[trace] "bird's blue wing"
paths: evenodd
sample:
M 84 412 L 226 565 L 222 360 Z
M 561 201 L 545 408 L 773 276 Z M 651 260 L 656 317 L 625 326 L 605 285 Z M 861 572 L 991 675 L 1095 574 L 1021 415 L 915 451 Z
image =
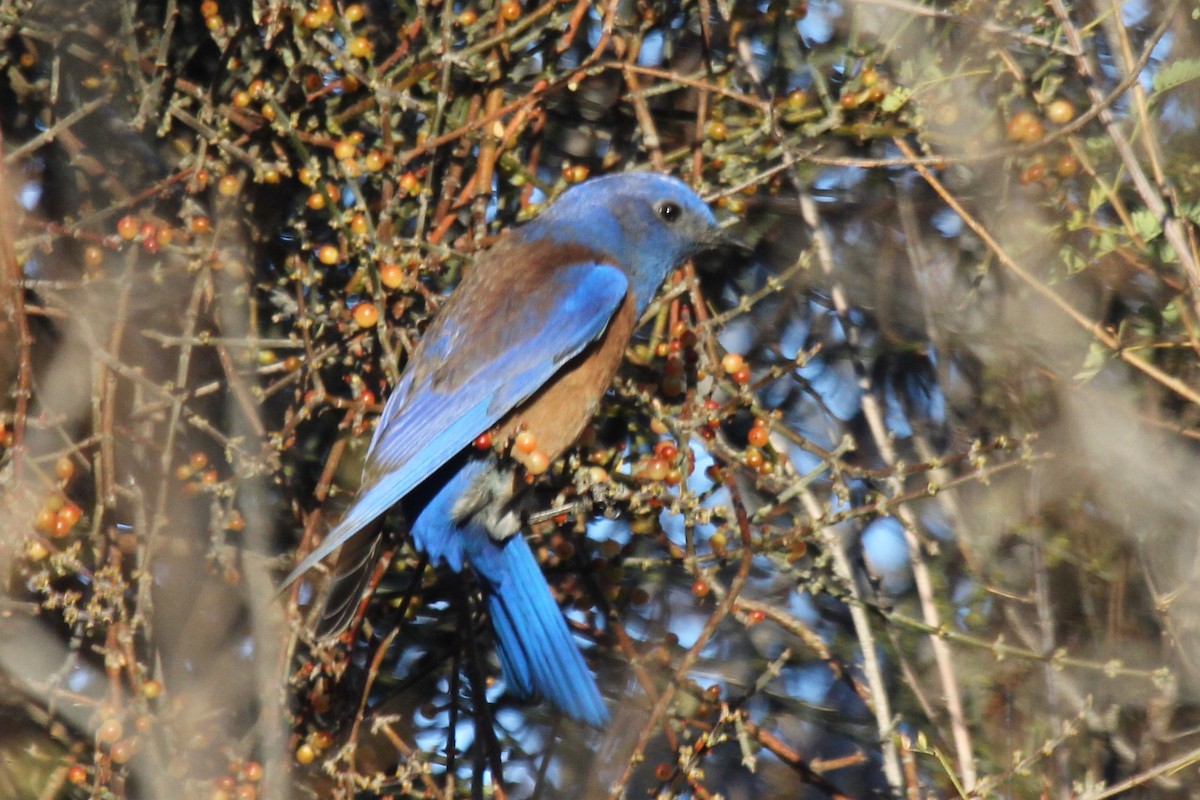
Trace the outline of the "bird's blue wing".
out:
M 445 323 L 430 329 L 433 339 L 418 350 L 386 404 L 368 452 L 363 485 L 355 501 L 340 522 L 282 583 L 287 586 L 399 501 L 467 445 L 540 389 L 561 367 L 602 335 L 611 319 L 624 300 L 629 286 L 625 273 L 612 265 L 592 262 L 561 267 L 537 285 L 514 295 L 495 319 L 488 320 L 489 330 L 474 330 L 470 336 L 458 335 L 459 329 Z

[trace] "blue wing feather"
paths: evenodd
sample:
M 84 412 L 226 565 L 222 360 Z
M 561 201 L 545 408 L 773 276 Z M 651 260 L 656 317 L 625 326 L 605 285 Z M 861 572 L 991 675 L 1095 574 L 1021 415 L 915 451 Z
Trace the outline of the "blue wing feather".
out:
M 535 393 L 567 362 L 600 337 L 628 292 L 629 282 L 619 267 L 591 261 L 559 268 L 545 281 L 505 308 L 506 319 L 490 321 L 496 329 L 484 332 L 490 340 L 463 342 L 456 351 L 454 338 L 444 333 L 445 325 L 429 332 L 436 337 L 429 347 L 446 362 L 440 365 L 426 363 L 430 355 L 418 347 L 405 373 L 387 401 L 368 452 L 363 487 L 342 520 L 281 584 L 285 587 L 398 502 L 478 436 Z

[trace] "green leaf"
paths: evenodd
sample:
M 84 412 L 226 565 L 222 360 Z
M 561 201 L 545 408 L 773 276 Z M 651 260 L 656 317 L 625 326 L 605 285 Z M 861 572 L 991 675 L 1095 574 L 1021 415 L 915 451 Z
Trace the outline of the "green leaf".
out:
M 885 112 L 892 112 L 896 111 L 906 103 L 913 93 L 910 88 L 903 86 L 895 86 L 887 95 L 880 104 L 880 108 Z
M 1087 266 L 1087 261 L 1076 249 L 1070 246 L 1063 246 L 1060 251 L 1060 258 L 1065 266 L 1069 274 L 1076 274 L 1083 271 Z
M 1200 79 L 1200 59 L 1181 59 L 1168 65 L 1159 71 L 1153 78 L 1153 91 L 1152 99 L 1158 95 L 1171 90 L 1183 84 Z
M 1082 367 L 1074 376 L 1075 381 L 1088 382 L 1102 370 L 1109 360 L 1110 351 L 1098 341 L 1092 341 Z
M 1159 221 L 1152 212 L 1144 208 L 1133 211 L 1131 215 L 1131 221 L 1136 232 L 1144 241 L 1149 242 L 1161 235 L 1162 229 Z

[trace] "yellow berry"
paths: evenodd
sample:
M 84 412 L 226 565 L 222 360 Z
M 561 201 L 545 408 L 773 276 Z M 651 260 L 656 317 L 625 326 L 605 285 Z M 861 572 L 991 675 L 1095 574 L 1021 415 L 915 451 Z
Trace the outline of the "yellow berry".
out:
M 349 41 L 347 49 L 351 56 L 358 58 L 366 58 L 370 56 L 372 52 L 372 45 L 369 39 L 364 36 L 356 36 Z
M 1060 98 L 1053 101 L 1046 107 L 1046 116 L 1048 120 L 1056 125 L 1064 125 L 1072 120 L 1075 115 L 1075 109 L 1072 103 L 1065 99 Z

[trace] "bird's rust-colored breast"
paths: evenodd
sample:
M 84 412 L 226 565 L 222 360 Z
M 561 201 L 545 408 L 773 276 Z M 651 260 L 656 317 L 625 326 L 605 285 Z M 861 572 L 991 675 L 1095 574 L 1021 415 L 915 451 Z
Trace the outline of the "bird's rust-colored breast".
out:
M 636 306 L 630 293 L 609 323 L 602 337 L 565 366 L 557 375 L 531 398 L 502 421 L 499 429 L 506 439 L 526 429 L 535 436 L 538 448 L 552 460 L 560 456 L 578 437 L 594 414 L 601 398 L 607 390 L 620 364 L 636 323 Z M 555 335 L 551 330 L 546 335 Z

